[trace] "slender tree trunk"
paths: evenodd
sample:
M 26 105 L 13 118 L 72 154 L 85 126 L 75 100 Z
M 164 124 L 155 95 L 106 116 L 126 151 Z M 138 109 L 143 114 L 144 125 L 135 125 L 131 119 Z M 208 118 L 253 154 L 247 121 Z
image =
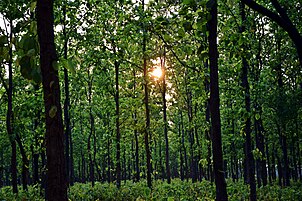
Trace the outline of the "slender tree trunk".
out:
M 207 122 L 209 126 L 205 131 L 205 139 L 206 139 L 208 143 L 207 144 L 207 176 L 210 181 L 213 182 L 212 166 L 211 155 L 212 157 L 211 142 L 211 138 L 210 113 L 210 100 L 209 97 L 206 101 L 206 110 L 205 114 L 206 118 L 206 122 Z M 208 79 L 206 77 L 205 82 L 205 92 L 208 93 L 210 92 L 210 83 Z M 208 62 L 207 60 L 205 64 L 206 69 L 207 73 L 209 71 Z
M 248 115 L 247 116 L 245 124 L 245 128 L 244 130 L 246 135 L 245 144 L 245 148 L 247 171 L 247 176 L 250 187 L 250 201 L 256 201 L 256 192 L 255 171 L 255 162 L 252 150 L 251 126 L 251 120 L 250 115 L 249 115 L 251 111 L 250 107 L 250 95 L 248 77 L 248 73 L 249 67 L 247 61 L 245 57 L 242 57 L 242 86 L 244 90 L 245 94 L 245 108 Z M 243 2 L 241 0 L 240 5 L 240 10 L 242 23 L 241 30 L 242 34 L 245 30 L 246 17 L 245 12 L 245 6 Z
M 70 133 L 70 144 L 69 142 L 70 146 L 70 185 L 73 186 L 74 184 L 75 174 L 74 169 L 74 165 L 73 150 L 73 144 L 71 132 Z
M 11 19 L 9 23 L 10 24 L 9 43 L 11 44 L 9 48 L 9 53 L 8 74 L 8 85 L 6 88 L 5 86 L 8 100 L 7 101 L 8 105 L 7 107 L 6 126 L 7 132 L 10 140 L 11 146 L 11 177 L 12 181 L 13 193 L 17 194 L 18 193 L 17 182 L 17 162 L 16 149 L 16 145 L 15 136 L 13 132 L 13 107 L 12 103 L 13 91 L 13 82 L 12 78 L 13 74 L 12 67 L 13 58 L 12 45 L 13 31 L 12 33 L 13 27 L 13 23 Z M 2 83 L 5 84 L 7 83 Z
M 119 96 L 119 65 L 121 65 L 116 60 L 114 64 L 115 68 L 115 103 L 116 109 L 115 113 L 116 117 L 116 155 L 116 175 L 117 183 L 116 181 L 117 188 L 120 188 L 121 184 L 121 167 L 120 148 L 120 140 L 121 136 L 120 131 L 120 126 L 119 117 L 120 113 Z
M 29 168 L 29 162 L 27 158 L 26 152 L 23 145 L 22 144 L 20 137 L 17 134 L 16 137 L 16 142 L 18 143 L 20 150 L 22 161 L 22 180 L 23 190 L 27 191 L 28 190 L 27 186 L 28 184 Z
M 40 46 L 40 64 L 41 68 L 43 85 L 45 110 L 46 128 L 46 142 L 47 164 L 47 195 L 46 199 L 50 201 L 53 200 L 55 201 L 60 200 L 62 201 L 67 200 L 67 193 L 66 170 L 64 152 L 64 132 L 62 118 L 62 113 L 60 101 L 60 88 L 58 75 L 58 71 L 53 66 L 57 59 L 54 41 L 53 18 L 53 1 L 41 0 L 37 0 L 37 19 L 38 35 Z
M 4 181 L 4 164 L 3 166 L 4 162 L 3 149 L 4 148 L 1 148 L 0 155 L 0 188 L 2 188 L 5 182 Z
M 169 149 L 168 130 L 168 126 L 167 115 L 166 92 L 167 88 L 166 83 L 166 78 L 165 59 L 165 54 L 163 59 L 161 59 L 162 80 L 163 89 L 162 91 L 163 109 L 163 114 L 164 128 L 165 146 L 165 153 L 166 171 L 167 181 L 169 185 L 171 182 L 171 177 L 170 164 L 169 153 Z
M 270 185 L 272 182 L 272 171 L 271 162 L 270 158 L 269 153 L 268 143 L 265 143 L 266 149 L 265 148 L 266 152 L 266 158 L 267 162 L 268 176 L 270 178 L 268 178 Z
M 272 167 L 271 165 L 272 169 L 272 180 L 275 181 L 276 179 L 276 167 L 275 169 L 276 162 L 275 164 L 276 160 L 275 159 L 276 155 L 276 151 L 275 146 L 273 143 L 272 152 Z
M 143 62 L 143 69 L 144 89 L 144 95 L 145 95 L 144 99 L 145 109 L 146 123 L 144 139 L 145 143 L 146 156 L 147 174 L 147 184 L 149 188 L 152 188 L 151 171 L 152 167 L 151 166 L 151 152 L 149 146 L 150 131 L 150 118 L 149 99 L 148 79 L 148 74 L 146 54 L 146 50 L 147 32 L 145 24 L 144 23 L 143 36 Z M 145 4 L 144 0 L 142 1 L 142 5 L 143 11 L 145 8 Z
M 209 47 L 210 74 L 210 108 L 212 131 L 212 146 L 213 154 L 214 170 L 216 189 L 216 201 L 224 201 L 228 200 L 226 188 L 226 184 L 224 175 L 223 158 L 221 137 L 221 133 L 220 112 L 219 108 L 220 104 L 219 96 L 218 71 L 218 61 L 217 38 L 217 0 L 210 0 L 211 4 L 210 12 L 211 18 L 208 23 L 209 37 L 208 35 Z
M 137 121 L 137 112 L 135 107 L 135 110 L 133 114 L 134 126 L 134 130 L 135 148 L 135 177 L 137 183 L 140 179 L 140 172 L 139 155 L 139 143 L 138 138 Z M 134 83 L 133 90 L 134 98 L 137 98 L 136 93 L 136 72 L 134 69 L 133 73 Z
M 67 181 L 67 185 L 71 184 L 70 183 L 70 138 L 69 140 L 71 133 L 70 121 L 69 112 L 70 105 L 69 90 L 69 79 L 68 72 L 66 68 L 64 68 L 64 84 L 65 94 L 64 109 L 64 113 L 65 133 L 65 147 L 66 165 Z M 64 59 L 68 60 L 68 38 L 66 30 L 66 23 L 67 25 L 66 18 L 66 2 L 65 0 L 63 7 L 63 15 L 64 19 L 63 26 L 64 48 Z
M 284 85 L 283 80 L 282 65 L 281 67 L 282 59 L 280 54 L 281 50 L 281 40 L 277 39 L 277 50 L 279 54 L 279 63 L 276 68 L 277 73 L 277 77 L 279 97 L 279 101 L 277 107 L 277 111 L 279 119 L 279 121 L 278 125 L 280 142 L 281 147 L 283 155 L 284 169 L 284 175 L 283 173 L 284 179 L 284 183 L 285 187 L 290 185 L 289 172 L 288 156 L 287 149 L 287 143 L 286 128 L 283 115 L 286 108 L 284 108 L 285 104 L 284 90 L 283 85 Z
M 180 149 L 179 147 L 180 163 L 180 175 L 181 181 L 184 181 L 184 166 L 183 151 L 182 130 L 181 125 L 182 123 L 181 114 L 180 115 L 178 125 L 179 139 Z M 180 114 L 181 112 L 181 111 L 179 112 Z
M 18 193 L 17 180 L 17 158 L 16 141 L 15 136 L 13 132 L 13 70 L 12 66 L 13 60 L 13 52 L 12 45 L 13 31 L 12 33 L 13 27 L 13 23 L 11 19 L 9 22 L 10 26 L 9 37 L 9 52 L 8 73 L 8 87 L 4 81 L 1 85 L 4 85 L 7 95 L 7 103 L 6 124 L 6 128 L 7 132 L 11 145 L 11 166 L 10 168 L 11 176 L 13 191 L 13 193 Z M 1 77 L 2 79 L 3 81 L 3 77 Z

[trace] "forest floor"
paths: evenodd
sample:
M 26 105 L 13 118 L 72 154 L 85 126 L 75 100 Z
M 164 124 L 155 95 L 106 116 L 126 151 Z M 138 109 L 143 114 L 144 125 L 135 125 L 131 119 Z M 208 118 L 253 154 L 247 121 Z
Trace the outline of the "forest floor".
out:
M 176 201 L 215 200 L 215 184 L 205 180 L 201 182 L 192 183 L 191 181 L 182 181 L 178 179 L 173 179 L 171 184 L 168 184 L 160 180 L 154 181 L 152 190 L 148 188 L 144 180 L 136 183 L 129 181 L 122 183 L 121 189 L 117 189 L 114 183 L 104 183 L 96 182 L 93 188 L 90 183 L 85 184 L 81 183 L 77 183 L 69 188 L 68 193 L 69 200 L 74 201 L 100 201 L 104 200 L 109 201 L 132 201 Z M 283 201 L 296 201 L 301 200 L 302 194 L 302 182 L 292 182 L 290 187 L 281 187 L 276 184 L 270 185 L 263 187 L 257 188 L 257 200 L 274 201 L 278 200 Z M 4 187 L 0 189 L 0 200 L 10 201 L 17 200 L 23 201 L 28 200 L 36 200 L 34 201 L 44 200 L 39 186 L 30 186 L 27 192 L 23 191 L 20 186 L 19 192 L 16 197 L 12 192 L 11 187 Z M 248 185 L 245 185 L 242 181 L 234 182 L 228 179 L 227 184 L 228 195 L 230 201 L 245 200 L 249 200 L 249 190 Z

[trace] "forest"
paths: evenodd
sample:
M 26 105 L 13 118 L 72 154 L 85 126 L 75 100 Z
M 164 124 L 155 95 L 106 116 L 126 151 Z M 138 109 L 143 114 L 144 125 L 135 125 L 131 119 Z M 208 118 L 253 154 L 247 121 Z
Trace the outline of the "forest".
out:
M 0 0 L 0 200 L 46 200 L 50 201 L 85 200 L 116 200 L 157 201 L 214 200 L 218 201 L 237 200 L 301 200 L 302 189 L 302 0 L 54 0 Z

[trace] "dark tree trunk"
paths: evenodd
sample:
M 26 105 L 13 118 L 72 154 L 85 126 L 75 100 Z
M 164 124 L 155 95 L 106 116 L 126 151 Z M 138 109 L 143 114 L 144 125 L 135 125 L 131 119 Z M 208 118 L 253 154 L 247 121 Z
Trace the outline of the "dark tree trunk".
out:
M 4 164 L 3 166 L 4 162 L 3 149 L 4 148 L 1 148 L 0 155 L 0 188 L 2 188 L 5 183 L 4 180 Z
M 119 65 L 120 65 L 118 61 L 115 61 L 114 65 L 115 67 L 115 100 L 116 112 L 115 110 L 116 118 L 116 158 L 116 179 L 117 183 L 116 181 L 117 188 L 120 188 L 121 184 L 121 169 L 120 144 L 121 137 L 120 130 L 120 126 L 119 117 L 120 113 L 119 96 Z
M 22 144 L 21 140 L 19 135 L 16 135 L 16 142 L 18 143 L 20 150 L 22 161 L 22 180 L 23 190 L 27 191 L 28 190 L 27 185 L 28 185 L 29 169 L 29 162 L 27 158 L 26 152 L 23 145 Z
M 208 23 L 209 37 L 208 35 L 209 47 L 210 74 L 210 108 L 212 131 L 212 144 L 213 156 L 214 170 L 216 189 L 216 201 L 224 201 L 228 200 L 226 188 L 226 184 L 224 175 L 223 158 L 221 137 L 221 133 L 220 112 L 219 108 L 220 104 L 219 96 L 218 71 L 218 61 L 217 38 L 217 0 L 210 0 L 211 4 L 210 12 L 211 18 Z
M 275 181 L 276 179 L 276 168 L 275 167 L 276 163 L 274 162 L 276 162 L 275 158 L 276 154 L 276 150 L 274 145 L 273 144 L 272 153 L 272 167 L 271 165 L 272 169 L 272 173 L 271 171 L 272 175 L 272 180 Z
M 60 101 L 60 88 L 58 75 L 58 71 L 53 66 L 57 59 L 54 41 L 53 18 L 53 1 L 41 0 L 37 0 L 37 28 L 40 47 L 40 64 L 41 68 L 43 85 L 45 110 L 46 130 L 46 142 L 47 164 L 47 178 L 46 199 L 50 201 L 53 200 L 55 201 L 60 200 L 62 201 L 67 200 L 67 191 L 66 172 L 64 152 L 64 132 L 62 118 L 62 113 Z
M 6 83 L 2 83 L 7 87 L 5 87 L 8 99 L 7 101 L 8 105 L 7 107 L 6 126 L 8 135 L 10 140 L 11 146 L 11 177 L 12 181 L 13 193 L 18 193 L 17 182 L 17 162 L 16 149 L 16 145 L 15 136 L 13 132 L 13 107 L 12 103 L 13 89 L 13 79 L 12 81 L 13 72 L 12 68 L 13 56 L 12 47 L 10 47 L 9 50 L 9 54 L 8 75 L 8 86 L 6 86 Z M 12 27 L 13 25 L 12 20 L 10 20 L 10 26 L 9 43 L 12 44 L 13 32 L 12 33 L 13 29 Z
M 250 186 L 250 201 L 256 201 L 256 192 L 255 171 L 255 163 L 253 153 L 251 133 L 251 120 L 250 115 L 249 115 L 251 111 L 250 100 L 250 95 L 248 77 L 248 73 L 249 67 L 247 61 L 245 57 L 242 57 L 242 86 L 245 93 L 245 108 L 248 115 L 247 116 L 245 124 L 245 129 L 244 129 L 246 137 L 245 142 L 245 154 L 247 170 L 247 174 L 248 182 Z M 244 33 L 245 29 L 246 18 L 245 11 L 245 6 L 241 0 L 240 5 L 240 11 L 242 23 L 240 32 Z
M 45 194 L 44 195 L 45 199 L 47 198 L 47 194 L 46 187 L 47 186 L 46 182 L 47 178 L 46 167 L 46 160 L 45 151 L 43 149 L 45 148 L 45 144 L 43 142 L 41 145 L 42 152 L 41 153 L 41 162 L 42 162 L 40 171 L 41 173 L 41 195 L 43 191 L 43 189 L 45 190 Z
M 179 144 L 180 144 L 179 152 L 180 156 L 180 176 L 182 182 L 184 179 L 184 166 L 183 151 L 183 145 L 182 130 L 181 126 L 182 124 L 181 120 L 182 122 L 181 113 L 180 115 L 180 116 L 178 124 L 179 140 L 180 140 Z M 181 112 L 181 111 L 179 112 L 180 114 Z
M 272 182 L 272 173 L 271 162 L 270 158 L 269 153 L 268 143 L 265 143 L 266 149 L 265 148 L 266 152 L 266 158 L 267 162 L 268 176 L 270 178 L 268 178 L 270 185 Z
M 151 138 L 150 133 L 150 118 L 149 99 L 148 79 L 148 74 L 146 54 L 146 50 L 147 32 L 145 24 L 144 23 L 143 36 L 143 62 L 143 69 L 144 89 L 144 94 L 145 114 L 146 117 L 145 122 L 145 126 L 144 138 L 146 154 L 147 177 L 147 184 L 149 188 L 152 188 L 151 171 L 152 167 L 151 166 L 151 152 L 149 146 L 149 138 Z M 143 11 L 145 8 L 145 4 L 144 0 L 142 1 L 142 5 Z
M 74 165 L 73 150 L 73 144 L 71 132 L 70 133 L 70 139 L 69 137 L 70 141 L 70 185 L 73 186 L 74 184 L 75 174 L 74 169 Z
M 138 138 L 137 121 L 137 113 L 136 108 L 133 114 L 134 125 L 135 129 L 134 130 L 135 146 L 135 175 L 136 181 L 137 183 L 140 179 L 140 172 L 139 155 L 139 143 Z M 136 73 L 135 71 L 133 72 L 134 82 L 133 93 L 136 94 Z M 134 97 L 135 98 L 137 98 L 135 94 Z
M 287 141 L 286 130 L 286 126 L 284 122 L 284 111 L 286 110 L 285 105 L 286 102 L 284 94 L 284 90 L 283 85 L 284 87 L 283 78 L 282 65 L 281 67 L 282 59 L 280 54 L 281 50 L 281 40 L 277 39 L 277 50 L 280 56 L 279 59 L 279 63 L 276 67 L 277 75 L 278 89 L 279 95 L 278 99 L 279 98 L 277 106 L 277 111 L 279 119 L 279 122 L 277 126 L 278 128 L 279 138 L 282 151 L 283 155 L 284 171 L 283 177 L 284 175 L 284 183 L 285 187 L 290 185 L 289 172 L 288 155 L 287 150 Z
M 167 115 L 166 92 L 167 88 L 166 83 L 166 77 L 165 60 L 165 54 L 163 59 L 161 59 L 162 80 L 162 85 L 163 89 L 162 91 L 163 109 L 163 114 L 164 128 L 165 146 L 165 153 L 166 171 L 167 181 L 169 185 L 171 182 L 171 177 L 170 164 L 169 153 L 169 149 L 168 130 L 168 126 Z
M 71 163 L 70 158 L 70 138 L 69 140 L 71 133 L 70 121 L 69 112 L 70 105 L 69 90 L 69 79 L 68 72 L 66 68 L 64 68 L 64 84 L 65 94 L 64 109 L 64 113 L 65 133 L 65 147 L 66 165 L 67 185 L 71 184 L 70 183 L 70 171 L 71 173 L 70 166 Z M 64 59 L 68 60 L 68 38 L 66 30 L 66 1 L 63 7 L 63 15 L 64 19 L 63 26 L 64 48 Z
M 135 144 L 135 170 L 136 174 L 135 175 L 137 183 L 140 179 L 140 172 L 139 157 L 139 149 L 138 134 L 137 129 L 134 130 Z M 135 124 L 137 124 L 136 113 L 134 113 Z
M 210 113 L 210 100 L 209 97 L 206 101 L 206 113 L 205 111 L 206 122 L 207 122 L 209 126 L 205 131 L 205 139 L 208 141 L 207 146 L 207 177 L 211 182 L 215 181 L 213 180 L 212 167 L 212 163 L 211 158 L 212 154 L 211 145 L 211 138 Z M 210 83 L 208 78 L 205 78 L 205 92 L 208 93 L 210 92 Z M 209 71 L 208 62 L 207 60 L 205 64 L 206 69 L 207 73 Z

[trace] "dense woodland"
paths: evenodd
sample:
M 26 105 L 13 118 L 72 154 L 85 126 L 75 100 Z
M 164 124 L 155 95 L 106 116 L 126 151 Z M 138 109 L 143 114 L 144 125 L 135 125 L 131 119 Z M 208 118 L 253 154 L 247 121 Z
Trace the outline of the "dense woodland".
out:
M 110 0 L 0 0 L 0 7 L 0 167 L 0 199 L 13 200 L 115 200 L 299 200 L 302 194 L 302 11 L 301 0 L 123 0 L 114 1 Z

